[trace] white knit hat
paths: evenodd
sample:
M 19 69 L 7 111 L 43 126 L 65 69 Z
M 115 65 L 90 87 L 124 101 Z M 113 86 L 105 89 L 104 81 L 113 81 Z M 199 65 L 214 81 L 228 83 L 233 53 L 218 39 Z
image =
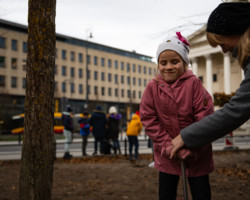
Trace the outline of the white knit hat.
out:
M 159 58 L 159 57 L 162 52 L 166 50 L 172 50 L 178 53 L 182 58 L 187 65 L 189 64 L 188 53 L 189 53 L 190 45 L 186 39 L 186 38 L 182 36 L 180 32 L 176 32 L 176 36 L 171 36 L 173 37 L 168 38 L 162 43 L 159 46 L 157 50 L 156 59 L 157 57 L 157 63 Z
M 117 113 L 117 111 L 115 107 L 113 106 L 109 108 L 109 114 Z

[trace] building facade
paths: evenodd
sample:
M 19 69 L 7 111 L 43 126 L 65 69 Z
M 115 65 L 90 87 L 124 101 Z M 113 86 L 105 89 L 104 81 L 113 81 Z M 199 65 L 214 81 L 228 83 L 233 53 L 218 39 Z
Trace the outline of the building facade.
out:
M 96 105 L 101 105 L 105 113 L 110 106 L 117 106 L 119 112 L 123 114 L 124 123 L 139 107 L 141 97 L 148 81 L 152 79 L 157 69 L 157 65 L 151 61 L 152 57 L 132 52 L 123 50 L 80 39 L 58 34 L 56 34 L 56 56 L 54 93 L 55 99 L 55 112 L 63 111 L 68 103 L 72 107 L 75 113 L 82 112 L 85 108 L 91 112 L 95 109 Z M 12 115 L 24 112 L 24 108 L 26 84 L 27 50 L 27 26 L 22 25 L 3 20 L 0 20 L 0 93 L 1 97 L 0 104 L 0 118 L 2 130 L 5 125 Z

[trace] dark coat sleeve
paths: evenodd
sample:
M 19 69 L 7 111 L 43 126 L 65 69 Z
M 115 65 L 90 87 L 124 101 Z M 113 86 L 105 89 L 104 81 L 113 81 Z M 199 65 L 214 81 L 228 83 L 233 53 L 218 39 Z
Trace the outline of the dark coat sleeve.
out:
M 204 118 L 201 121 L 194 123 L 187 127 L 181 130 L 181 136 L 185 144 L 189 147 L 201 147 L 219 138 L 224 136 L 237 128 L 247 121 L 250 117 L 250 64 L 249 62 L 245 69 L 245 78 L 242 82 L 234 97 L 232 97 L 229 103 L 225 104 L 224 107 L 216 111 L 215 113 Z

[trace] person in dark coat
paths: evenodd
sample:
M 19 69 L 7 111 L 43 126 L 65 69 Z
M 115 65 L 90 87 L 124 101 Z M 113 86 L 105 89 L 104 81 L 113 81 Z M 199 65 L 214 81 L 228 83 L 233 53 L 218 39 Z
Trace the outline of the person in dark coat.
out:
M 113 106 L 109 108 L 109 115 L 107 119 L 108 129 L 107 128 L 108 138 L 112 140 L 113 144 L 114 154 L 117 154 L 117 149 L 119 152 L 120 155 L 121 153 L 120 146 L 118 138 L 119 136 L 119 127 L 121 116 L 122 115 L 117 113 L 117 109 Z
M 95 149 L 93 155 L 96 155 L 98 150 L 98 143 L 100 143 L 100 153 L 103 154 L 103 142 L 105 137 L 106 131 L 106 115 L 103 111 L 102 113 L 102 109 L 100 105 L 98 105 L 97 107 L 96 105 L 96 110 L 94 110 L 89 122 L 92 127 L 92 133 L 95 139 L 94 146 Z

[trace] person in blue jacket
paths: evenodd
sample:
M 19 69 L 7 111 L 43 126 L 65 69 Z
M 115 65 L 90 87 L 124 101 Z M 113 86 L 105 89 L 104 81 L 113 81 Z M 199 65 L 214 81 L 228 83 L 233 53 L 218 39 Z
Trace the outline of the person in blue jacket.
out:
M 98 150 L 98 143 L 100 143 L 100 153 L 103 154 L 104 143 L 103 143 L 105 138 L 106 132 L 106 115 L 103 111 L 102 113 L 102 107 L 99 105 L 97 105 L 96 108 L 92 114 L 89 122 L 92 127 L 92 133 L 94 137 L 95 140 L 94 145 L 94 150 L 95 148 L 93 155 L 96 155 Z
M 193 124 L 181 130 L 179 135 L 174 139 L 172 141 L 172 150 L 170 158 L 173 158 L 179 150 L 185 146 L 192 148 L 198 148 L 228 134 L 250 119 L 250 3 L 237 3 L 221 3 L 211 14 L 208 20 L 207 27 L 207 40 L 212 47 L 221 46 L 223 53 L 230 52 L 239 62 L 240 67 L 244 70 L 245 79 L 241 83 L 235 94 L 228 103 L 224 105 L 225 106 L 212 114 Z
M 78 120 L 78 122 L 80 125 L 80 134 L 82 137 L 82 154 L 83 156 L 87 156 L 86 150 L 88 139 L 88 137 L 90 133 L 90 127 L 89 120 L 88 118 L 89 114 L 86 110 L 84 113 L 83 111 L 83 117 Z

